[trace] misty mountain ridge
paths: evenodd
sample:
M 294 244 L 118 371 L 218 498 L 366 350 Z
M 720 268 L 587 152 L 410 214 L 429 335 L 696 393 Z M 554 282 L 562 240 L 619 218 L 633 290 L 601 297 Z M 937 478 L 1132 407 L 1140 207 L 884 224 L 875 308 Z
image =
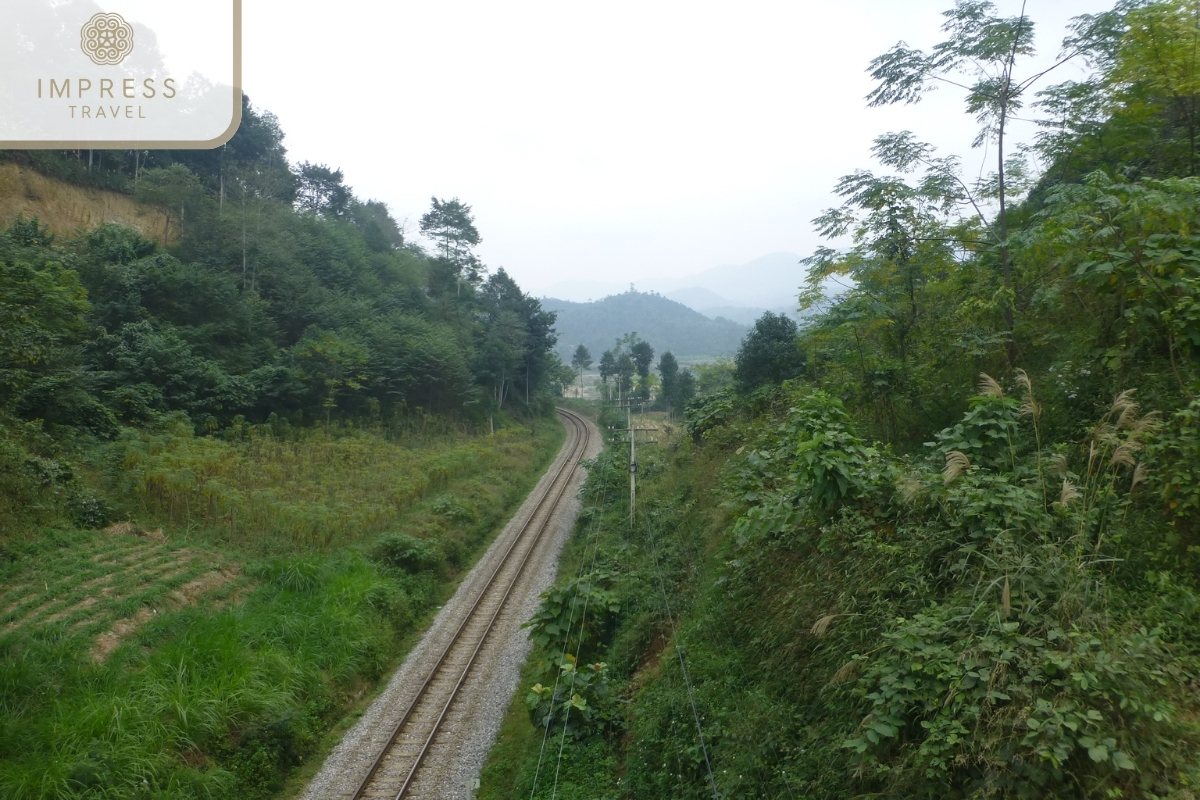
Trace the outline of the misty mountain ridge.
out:
M 604 351 L 613 348 L 617 339 L 634 330 L 655 349 L 656 356 L 668 350 L 681 359 L 701 359 L 734 355 L 749 327 L 726 319 L 712 319 L 676 301 L 656 293 L 626 291 L 592 302 L 582 303 L 546 297 L 540 301 L 544 310 L 557 312 L 556 330 L 559 337 L 556 351 L 568 363 L 578 343 L 584 344 L 596 362 Z
M 697 286 L 691 286 L 686 288 L 671 292 L 663 293 L 667 298 L 685 305 L 704 314 L 706 308 L 727 307 L 736 305 L 726 298 L 707 289 Z
M 801 257 L 793 253 L 780 252 L 766 255 L 741 265 L 721 265 L 691 275 L 674 278 L 649 278 L 636 283 L 637 290 L 656 292 L 710 318 L 721 317 L 751 322 L 767 310 L 778 310 L 794 315 L 799 290 L 807 272 L 800 264 Z M 593 301 L 627 291 L 632 287 L 616 282 L 609 281 L 572 279 L 558 282 L 546 288 L 541 294 L 574 302 Z

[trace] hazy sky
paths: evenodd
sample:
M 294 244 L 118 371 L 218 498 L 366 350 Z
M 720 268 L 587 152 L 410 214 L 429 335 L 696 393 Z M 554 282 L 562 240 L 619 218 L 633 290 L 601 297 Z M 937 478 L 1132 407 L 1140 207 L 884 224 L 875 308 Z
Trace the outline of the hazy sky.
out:
M 644 276 L 676 276 L 781 250 L 808 254 L 818 242 L 809 221 L 833 202 L 830 189 L 839 176 L 869 165 L 869 144 L 879 133 L 909 129 L 946 151 L 962 154 L 969 169 L 978 172 L 984 153 L 968 146 L 976 131 L 957 90 L 941 89 L 916 106 L 866 109 L 867 63 L 899 40 L 924 48 L 938 41 L 941 13 L 953 0 L 841 0 L 837 2 L 510 2 L 251 0 L 245 4 L 245 89 L 256 106 L 279 115 L 292 160 L 311 160 L 342 168 L 358 196 L 385 201 L 414 230 L 432 195 L 471 203 L 483 241 L 479 253 L 490 267 L 504 266 L 526 289 L 535 292 L 565 277 L 635 281 Z M 1057 53 L 1068 18 L 1107 9 L 1112 2 L 1029 0 L 1027 11 L 1037 23 L 1039 54 L 1047 60 Z M 1056 73 L 1057 81 L 1082 74 L 1069 65 Z M 1015 135 L 1028 138 L 1033 125 L 1016 122 Z M 1017 13 L 1020 2 L 999 1 L 1002 12 Z

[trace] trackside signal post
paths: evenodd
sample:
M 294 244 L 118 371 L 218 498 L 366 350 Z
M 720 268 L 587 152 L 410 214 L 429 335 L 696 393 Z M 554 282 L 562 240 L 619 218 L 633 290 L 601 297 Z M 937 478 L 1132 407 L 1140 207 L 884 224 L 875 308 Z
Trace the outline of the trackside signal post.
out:
M 633 427 L 631 413 L 632 401 L 627 399 L 621 405 L 627 412 L 627 427 L 623 429 L 610 428 L 615 434 L 628 433 L 629 455 L 628 469 L 630 480 L 630 525 L 632 530 L 634 525 L 636 512 L 636 477 L 638 466 L 636 455 L 636 437 L 638 432 L 645 432 L 656 431 L 656 429 L 644 427 L 637 428 Z M 648 440 L 651 444 L 657 440 Z

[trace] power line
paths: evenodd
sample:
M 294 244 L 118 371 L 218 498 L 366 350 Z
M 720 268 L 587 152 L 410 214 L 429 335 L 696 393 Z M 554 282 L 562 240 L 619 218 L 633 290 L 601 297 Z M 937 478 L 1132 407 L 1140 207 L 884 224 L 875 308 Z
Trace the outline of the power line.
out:
M 553 701 L 561 676 L 561 669 L 556 669 L 555 684 L 552 688 L 550 713 L 546 721 L 543 739 L 539 752 L 539 757 L 531 790 L 531 800 L 535 796 L 546 746 L 550 730 L 550 724 L 553 714 Z M 599 524 L 599 514 L 593 516 L 589 523 L 588 540 L 593 539 Z M 568 649 L 570 632 L 574 620 L 568 620 L 568 629 L 564 637 L 563 654 L 559 662 L 565 659 Z M 576 580 L 582 577 L 584 568 L 589 563 L 586 554 L 587 545 L 585 541 L 583 557 L 576 575 Z M 603 508 L 608 498 L 608 486 L 605 481 L 601 486 L 600 501 L 599 508 Z M 592 560 L 590 569 L 594 571 L 595 562 L 599 549 L 599 542 L 593 544 Z M 581 630 L 586 618 L 587 601 L 585 601 L 584 611 L 580 623 Z M 558 774 L 556 768 L 555 793 Z M 561 762 L 561 748 L 558 758 Z
M 692 687 L 686 666 L 681 639 L 676 628 L 667 593 L 665 583 L 659 563 L 653 535 L 653 527 L 648 521 L 647 529 L 655 568 L 663 598 L 668 620 L 672 631 L 672 638 L 676 644 L 676 650 L 680 663 L 681 671 L 698 734 L 701 747 L 703 753 L 708 777 L 714 800 L 720 800 L 720 796 L 715 780 Z

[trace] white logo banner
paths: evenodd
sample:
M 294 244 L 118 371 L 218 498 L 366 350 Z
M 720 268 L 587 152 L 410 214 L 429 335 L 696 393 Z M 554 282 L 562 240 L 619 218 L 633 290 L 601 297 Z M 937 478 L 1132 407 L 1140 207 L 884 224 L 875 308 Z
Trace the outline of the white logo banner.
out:
M 241 110 L 241 0 L 24 0 L 3 0 L 0 8 L 0 148 L 157 148 L 212 148 L 226 142 L 237 129 Z

